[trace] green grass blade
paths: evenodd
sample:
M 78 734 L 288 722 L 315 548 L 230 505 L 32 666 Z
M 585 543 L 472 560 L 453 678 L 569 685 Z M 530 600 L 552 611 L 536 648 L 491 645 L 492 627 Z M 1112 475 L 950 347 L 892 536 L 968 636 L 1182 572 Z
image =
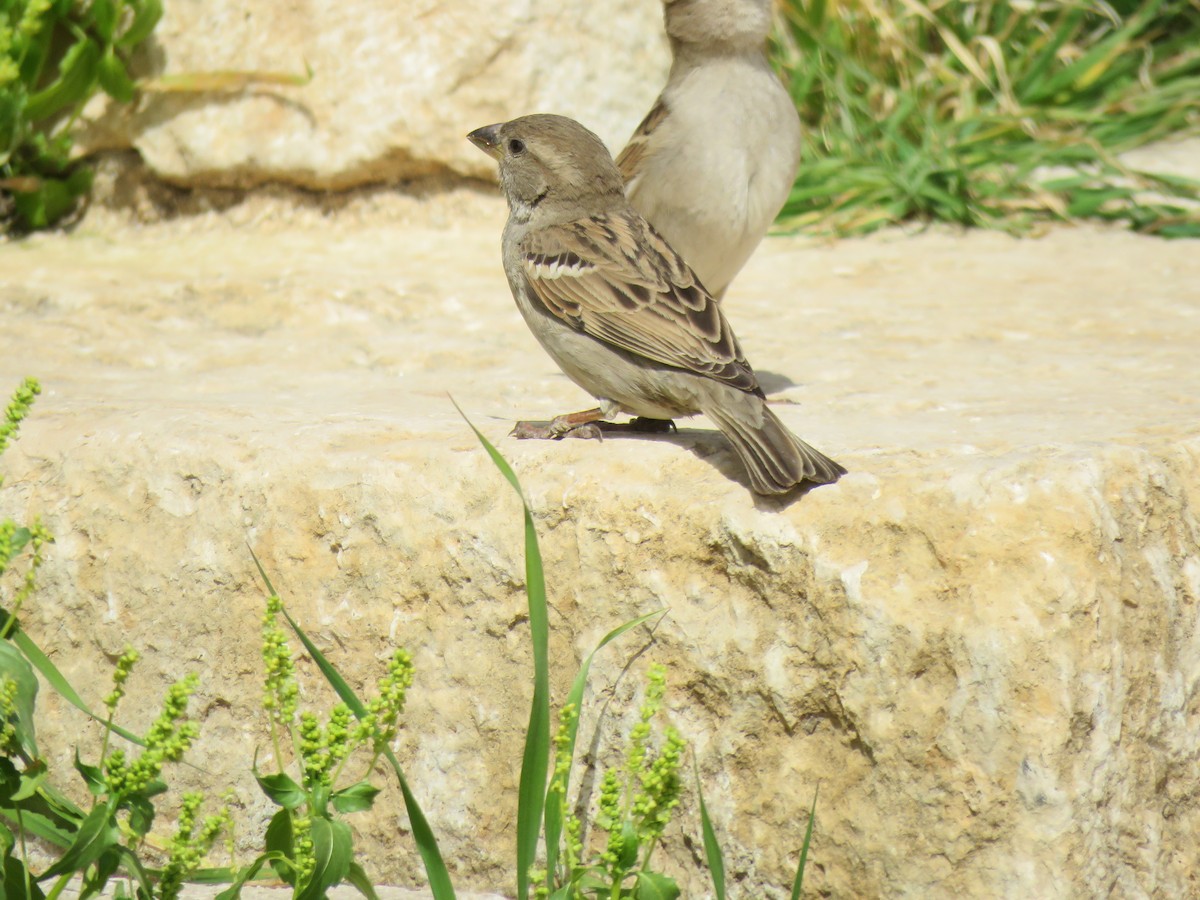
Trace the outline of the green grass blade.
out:
M 22 807 L 21 816 L 19 821 L 14 807 L 6 807 L 0 810 L 0 815 L 14 825 L 24 829 L 24 831 L 64 850 L 71 845 L 75 838 L 75 832 L 67 830 L 61 827 L 49 816 Z
M 109 849 L 119 844 L 120 834 L 115 818 L 115 800 L 95 805 L 80 825 L 72 843 L 60 858 L 40 875 L 39 879 L 52 878 L 67 873 L 81 872 Z
M 706 863 L 713 881 L 715 900 L 725 900 L 725 872 L 723 856 L 705 802 L 697 765 L 694 769 L 700 808 L 703 842 Z
M 401 789 L 414 840 L 424 865 L 430 888 L 434 900 L 456 900 L 456 895 L 433 831 L 410 788 L 397 759 L 390 748 L 385 748 L 385 755 L 397 778 Z
M 108 725 L 105 719 L 92 712 L 67 680 L 29 636 L 18 627 L 11 637 L 12 642 L 20 649 L 30 663 L 63 698 L 95 721 L 110 728 L 112 732 L 139 746 L 145 746 L 144 740 L 116 724 Z
M 346 878 L 346 882 L 356 888 L 362 896 L 370 900 L 379 900 L 379 897 L 373 885 L 363 869 L 358 863 L 351 862 Z
M 418 852 L 422 859 L 434 900 L 455 900 L 456 896 L 449 874 L 432 829 L 408 783 L 398 760 L 390 748 L 385 748 L 385 755 L 398 780 Z M 336 669 L 290 615 L 285 607 L 281 606 L 284 617 L 332 688 L 357 717 L 361 718 L 366 712 L 365 706 Z M 278 596 L 258 558 L 251 549 L 250 554 L 270 594 Z
M 233 882 L 238 876 L 240 869 L 225 867 L 207 867 L 195 870 L 188 875 L 187 882 L 191 884 L 228 884 Z
M 39 683 L 32 666 L 18 648 L 8 641 L 0 640 L 0 675 L 10 683 L 14 692 L 10 699 L 12 712 L 6 724 L 11 730 L 11 739 L 16 741 L 30 759 L 37 759 L 40 755 L 36 741 L 34 714 Z
M 262 854 L 249 864 L 238 871 L 231 887 L 217 895 L 213 900 L 235 900 L 240 897 L 243 886 L 247 883 L 257 878 L 259 871 L 266 865 L 278 861 L 287 861 L 286 855 L 279 851 L 271 851 Z
M 496 466 L 520 498 L 524 511 L 526 589 L 528 603 L 534 666 L 533 694 L 523 753 L 518 795 L 517 834 L 517 899 L 526 900 L 529 894 L 529 871 L 536 859 L 545 803 L 551 740 L 549 697 L 548 634 L 548 610 L 542 561 L 532 514 L 518 479 L 507 461 L 454 403 L 456 407 Z
M 801 850 L 800 856 L 791 894 L 791 900 L 798 900 L 802 891 L 803 879 L 815 821 L 815 811 L 820 787 L 814 791 L 814 797 L 808 820 L 805 836 Z
M 1084 54 L 1048 79 L 1042 89 L 1042 97 L 1051 98 L 1058 92 L 1072 88 L 1078 91 L 1085 90 L 1099 77 L 1098 73 L 1114 61 L 1123 57 L 1128 62 L 1136 62 L 1129 54 L 1131 42 L 1152 20 L 1164 0 L 1151 0 L 1130 17 L 1123 26 L 1092 47 Z
M 98 69 L 101 58 L 101 47 L 93 40 L 81 34 L 61 59 L 59 76 L 43 89 L 30 95 L 25 108 L 25 116 L 31 121 L 41 120 L 66 107 L 83 103 L 88 97 L 98 77 Z

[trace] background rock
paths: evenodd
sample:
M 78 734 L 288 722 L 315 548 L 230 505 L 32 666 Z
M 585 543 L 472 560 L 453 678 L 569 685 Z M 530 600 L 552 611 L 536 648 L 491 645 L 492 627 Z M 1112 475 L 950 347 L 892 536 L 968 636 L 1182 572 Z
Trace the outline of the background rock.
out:
M 315 78 L 305 87 L 261 87 L 236 95 L 147 94 L 133 110 L 98 100 L 89 110 L 89 126 L 80 145 L 85 149 L 134 147 L 157 177 L 191 185 L 244 186 L 273 181 L 327 190 L 449 172 L 495 180 L 495 166 L 463 138 L 474 127 L 532 112 L 555 112 L 579 118 L 617 150 L 625 143 L 663 85 L 669 60 L 658 1 L 646 0 L 508 0 L 486 3 L 475 0 L 377 0 L 240 3 L 235 0 L 171 0 L 138 69 L 142 76 L 230 70 L 302 73 L 311 64 Z
M 396 644 L 412 650 L 418 670 L 398 751 L 461 889 L 511 890 L 515 789 L 530 688 L 519 504 L 448 401 L 448 392 L 510 458 L 530 494 L 547 559 L 556 704 L 584 656 L 612 626 L 664 605 L 671 610 L 627 678 L 618 674 L 648 637 L 632 633 L 599 655 L 583 733 L 591 739 L 601 703 L 612 697 L 598 746 L 605 761 L 634 708 L 646 663 L 669 665 L 671 718 L 691 742 L 739 896 L 786 897 L 814 790 L 821 791 L 807 887 L 834 897 L 1180 897 L 1200 894 L 1193 849 L 1200 838 L 1200 414 L 1200 259 L 1193 246 L 1100 229 L 1056 229 L 1040 241 L 938 231 L 819 246 L 794 237 L 768 240 L 726 299 L 734 325 L 788 423 L 852 474 L 789 505 L 753 499 L 727 445 L 699 419 L 671 437 L 531 444 L 504 439 L 513 420 L 576 409 L 587 402 L 536 346 L 513 307 L 499 264 L 500 201 L 461 193 L 432 201 L 425 223 L 399 215 L 308 214 L 278 225 L 268 204 L 141 229 L 84 230 L 0 246 L 0 388 L 33 373 L 47 388 L 5 466 L 0 515 L 42 516 L 58 537 L 26 620 L 30 632 L 94 704 L 103 696 L 113 658 L 129 642 L 144 652 L 124 710 L 127 726 L 145 728 L 168 681 L 197 670 L 202 741 L 172 784 L 237 789 L 243 854 L 270 812 L 248 774 L 254 747 L 269 753 L 259 703 L 258 631 L 264 595 L 244 544 L 253 546 L 294 613 L 355 686 L 371 685 Z M 394 785 L 371 814 L 351 817 L 371 876 L 410 886 L 424 883 Z M 667 834 L 662 859 L 691 897 L 706 897 L 693 796 Z M 98 742 L 80 716 L 45 690 L 40 736 L 66 774 L 75 740 L 93 754 Z M 306 703 L 331 702 L 308 665 Z

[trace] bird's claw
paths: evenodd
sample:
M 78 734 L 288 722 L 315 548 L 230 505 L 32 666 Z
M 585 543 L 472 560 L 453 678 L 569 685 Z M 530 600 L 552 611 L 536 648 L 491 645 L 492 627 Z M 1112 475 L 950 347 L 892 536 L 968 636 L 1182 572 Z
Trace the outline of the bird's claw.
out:
M 520 439 L 558 440 L 564 438 L 603 439 L 601 428 L 595 423 L 572 424 L 565 416 L 560 416 L 549 422 L 518 421 L 510 433 L 510 436 Z

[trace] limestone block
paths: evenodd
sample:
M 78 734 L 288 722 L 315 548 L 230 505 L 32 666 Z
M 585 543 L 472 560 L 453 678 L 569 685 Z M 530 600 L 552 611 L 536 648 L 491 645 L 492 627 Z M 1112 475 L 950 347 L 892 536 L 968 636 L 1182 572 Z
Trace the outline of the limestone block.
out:
M 463 138 L 472 128 L 532 112 L 557 112 L 581 119 L 617 150 L 627 140 L 665 81 L 669 56 L 661 22 L 661 4 L 647 0 L 504 0 L 357 0 L 353 3 L 314 0 L 301 4 L 276 0 L 171 0 L 140 67 L 142 76 L 228 70 L 303 73 L 307 62 L 315 75 L 305 87 L 260 86 L 235 95 L 147 94 L 133 110 L 99 101 L 89 109 L 90 126 L 82 137 L 84 148 L 135 147 L 156 176 L 186 184 L 242 186 L 272 181 L 324 189 L 406 179 L 447 171 L 495 180 L 495 167 Z
M 633 632 L 598 656 L 583 733 L 590 742 L 602 702 L 612 697 L 597 745 L 604 761 L 636 704 L 636 683 L 649 660 L 669 665 L 671 717 L 691 743 L 740 897 L 785 897 L 814 789 L 821 792 L 807 888 L 830 897 L 1180 897 L 1200 895 L 1194 849 L 1200 842 L 1200 365 L 1200 258 L 1189 245 L 1101 229 L 1058 229 L 1040 241 L 940 232 L 825 245 L 770 238 L 725 302 L 785 421 L 852 472 L 790 505 L 752 498 L 729 449 L 701 419 L 674 435 L 549 443 L 506 440 L 511 421 L 581 408 L 587 401 L 537 348 L 514 309 L 499 267 L 499 201 L 443 226 L 352 222 L 245 227 L 187 219 L 134 231 L 41 236 L 0 247 L 0 387 L 34 373 L 47 389 L 4 467 L 0 515 L 41 516 L 57 535 L 40 591 L 23 616 L 30 632 L 93 703 L 102 698 L 112 657 L 128 642 L 144 652 L 127 705 L 127 725 L 144 729 L 167 682 L 197 670 L 202 741 L 172 783 L 237 789 L 243 854 L 269 812 L 247 772 L 254 747 L 270 763 L 259 698 L 258 630 L 264 595 L 245 545 L 253 546 L 294 613 L 355 686 L 370 685 L 395 645 L 411 649 L 418 671 L 397 750 L 461 889 L 511 891 L 517 774 L 531 685 L 519 505 L 448 400 L 448 392 L 507 455 L 526 486 L 542 539 L 550 595 L 555 703 L 560 702 L 581 659 L 612 626 L 664 605 L 670 612 L 653 634 Z M 420 886 L 421 872 L 394 784 L 371 813 L 351 817 L 368 872 L 396 884 Z M 695 802 L 689 791 L 660 853 L 688 897 L 705 897 Z M 65 778 L 75 740 L 97 742 L 75 711 L 44 691 L 40 734 Z M 302 666 L 306 703 L 329 703 L 311 666 Z

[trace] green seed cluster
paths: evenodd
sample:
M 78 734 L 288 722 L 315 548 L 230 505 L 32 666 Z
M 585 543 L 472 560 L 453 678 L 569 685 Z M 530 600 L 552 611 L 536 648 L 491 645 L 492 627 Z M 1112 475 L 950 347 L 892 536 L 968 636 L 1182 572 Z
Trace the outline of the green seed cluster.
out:
M 29 0 L 14 28 L 8 21 L 9 15 L 0 15 L 0 89 L 20 78 L 19 60 L 24 54 L 24 50 L 43 27 L 43 19 L 53 0 Z M 32 383 L 36 386 L 37 382 L 32 379 L 27 379 L 26 384 Z M 8 12 L 7 8 L 13 4 L 6 4 L 3 12 Z M 0 438 L 0 451 L 2 451 L 2 438 Z
M 650 666 L 647 675 L 647 685 L 645 697 L 639 711 L 639 720 L 632 728 L 630 734 L 630 742 L 626 760 L 626 770 L 632 783 L 640 777 L 647 754 L 646 743 L 651 733 L 650 722 L 661 708 L 666 686 L 665 669 L 660 663 Z
M 11 520 L 0 521 L 0 575 L 4 574 L 19 548 L 29 545 L 31 553 L 29 566 L 13 598 L 6 605 L 10 617 L 0 636 L 7 637 L 24 602 L 33 591 L 37 572 L 43 561 L 42 546 L 53 541 L 52 535 L 37 519 L 32 526 L 21 527 Z M 0 455 L 16 437 L 23 420 L 28 414 L 41 388 L 37 379 L 26 378 L 14 394 L 0 421 Z M 13 33 L 5 14 L 0 9 L 0 91 L 9 78 L 5 75 L 12 63 L 8 52 L 13 43 Z M 17 27 L 17 34 L 24 38 L 30 11 L 34 8 L 31 3 Z M 35 0 L 42 6 L 33 14 L 38 17 L 49 7 L 49 0 Z M 27 38 L 18 42 L 27 45 Z M 0 475 L 0 486 L 4 479 Z
M 0 422 L 0 454 L 2 454 L 16 435 L 23 419 L 27 416 L 36 396 L 41 392 L 39 381 L 27 377 L 14 394 L 13 398 L 5 410 L 3 422 Z M 49 0 L 33 0 L 17 31 L 24 29 L 30 13 L 35 4 L 41 3 L 42 7 L 35 15 L 39 17 L 49 5 Z M 3 33 L 7 30 L 0 24 L 0 49 L 4 40 Z M 0 88 L 4 83 L 3 76 L 0 72 Z
M 31 553 L 29 564 L 21 583 L 9 605 L 10 615 L 15 618 L 26 600 L 34 590 L 37 572 L 44 561 L 42 549 L 45 544 L 53 542 L 53 535 L 36 519 L 28 529 L 19 527 L 11 520 L 0 521 L 0 576 L 7 570 L 9 562 L 14 556 L 15 543 L 19 532 L 25 538 L 24 531 L 28 531 L 27 545 Z
M 618 884 L 636 863 L 640 848 L 644 849 L 646 859 L 663 833 L 679 800 L 682 785 L 678 773 L 686 743 L 675 729 L 668 727 L 660 750 L 655 754 L 649 746 L 652 719 L 661 711 L 666 688 L 666 669 L 660 665 L 654 665 L 648 670 L 646 691 L 637 723 L 631 728 L 624 766 L 605 771 L 600 784 L 596 825 L 607 833 L 606 845 L 600 856 L 601 863 Z
M 296 878 L 296 885 L 306 884 L 316 868 L 315 849 L 311 834 L 311 818 L 307 816 L 297 815 L 293 817 L 293 847 Z
M 616 769 L 607 769 L 602 779 L 598 800 L 597 825 L 606 831 L 608 836 L 605 850 L 600 855 L 602 863 L 611 871 L 617 870 L 624 856 L 626 838 L 622 824 L 624 818 L 623 811 L 623 801 L 624 791 L 621 779 Z
M 566 794 L 571 765 L 571 734 L 577 723 L 578 711 L 574 704 L 566 704 L 559 713 L 559 725 L 553 740 L 555 747 L 555 765 L 551 785 L 560 802 L 563 825 L 564 862 L 568 868 L 573 870 L 583 857 L 582 824 L 577 817 L 570 812 Z
M 134 649 L 127 646 L 117 662 L 113 677 L 113 691 L 105 698 L 104 703 L 111 717 L 120 701 L 125 695 L 125 685 L 134 666 L 139 659 L 139 653 Z
M 115 795 L 127 795 L 142 791 L 157 778 L 166 763 L 178 761 L 194 742 L 199 733 L 199 726 L 193 722 L 185 721 L 187 701 L 198 686 L 198 677 L 193 673 L 169 687 L 161 712 L 144 737 L 145 748 L 142 753 L 131 761 L 127 761 L 125 752 L 119 749 L 112 752 L 104 762 L 108 790 Z
M 217 838 L 232 823 L 228 808 L 223 808 L 215 815 L 206 817 L 196 832 L 198 815 L 204 796 L 196 792 L 189 792 L 184 794 L 176 833 L 168 848 L 168 859 L 160 879 L 158 896 L 163 900 L 177 900 L 186 879 L 198 869 Z
M 640 775 L 640 789 L 635 795 L 633 803 L 633 814 L 639 820 L 641 834 L 651 839 L 659 839 L 670 820 L 672 812 L 678 804 L 681 790 L 681 780 L 678 773 L 686 743 L 675 729 L 670 727 L 666 729 L 665 744 L 648 769 Z
M 282 601 L 276 594 L 268 598 L 262 626 L 262 655 L 266 671 L 263 705 L 273 724 L 288 726 L 295 717 L 299 692 L 295 676 L 295 667 L 283 629 L 278 625 L 278 617 L 282 609 Z
M 555 748 L 555 766 L 551 784 L 551 788 L 561 794 L 565 793 L 566 787 L 571 765 L 570 746 L 570 738 L 571 732 L 578 718 L 577 709 L 574 704 L 566 704 L 559 712 L 559 725 L 553 740 Z
M 676 730 L 668 727 L 665 732 L 665 743 L 656 757 L 648 761 L 646 742 L 650 734 L 650 722 L 661 709 L 666 687 L 666 671 L 664 666 L 657 664 L 648 669 L 646 695 L 640 711 L 639 721 L 631 731 L 630 751 L 626 761 L 631 783 L 639 785 L 632 802 L 632 814 L 638 821 L 640 833 L 643 839 L 656 840 L 670 821 L 671 811 L 677 806 L 681 787 L 678 771 L 685 743 Z
M 4 674 L 0 679 L 0 755 L 7 757 L 15 756 L 20 749 L 15 722 L 17 715 L 16 701 L 18 692 L 18 686 L 15 680 Z
M 306 787 L 331 784 L 341 762 L 347 757 L 354 747 L 351 741 L 350 727 L 352 715 L 348 707 L 343 704 L 339 704 L 332 709 L 327 725 L 323 729 L 314 713 L 306 711 L 300 714 L 299 739 L 298 746 L 304 774 L 303 779 Z
M 387 673 L 377 681 L 378 696 L 368 702 L 366 714 L 356 727 L 354 736 L 356 743 L 371 740 L 377 753 L 396 736 L 399 718 L 405 707 L 407 691 L 412 685 L 414 668 L 410 654 L 405 649 L 397 649 L 389 662 Z

